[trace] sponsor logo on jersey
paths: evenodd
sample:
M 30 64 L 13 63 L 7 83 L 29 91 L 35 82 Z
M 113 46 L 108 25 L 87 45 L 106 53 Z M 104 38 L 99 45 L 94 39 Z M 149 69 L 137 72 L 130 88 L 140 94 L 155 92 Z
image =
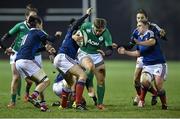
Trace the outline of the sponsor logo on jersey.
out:
M 89 33 L 91 32 L 91 29 L 86 29 L 86 32 Z
M 99 38 L 99 41 L 103 41 L 103 37 L 101 35 Z
M 90 38 L 88 41 L 88 43 L 92 45 L 97 46 L 99 45 L 99 43 L 91 40 Z

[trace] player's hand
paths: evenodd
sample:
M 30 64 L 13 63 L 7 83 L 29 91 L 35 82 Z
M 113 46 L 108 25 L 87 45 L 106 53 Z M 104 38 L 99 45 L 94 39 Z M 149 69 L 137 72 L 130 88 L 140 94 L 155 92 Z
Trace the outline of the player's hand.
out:
M 118 46 L 116 43 L 112 43 L 112 48 L 116 49 Z
M 84 37 L 79 35 L 79 34 L 76 33 L 76 34 L 72 36 L 72 40 L 73 39 L 77 42 L 82 42 Z
M 140 42 L 136 39 L 132 40 L 136 43 L 134 44 L 140 45 Z
M 56 51 L 50 44 L 46 44 L 45 47 L 47 51 L 51 54 L 57 53 L 56 52 Z
M 51 54 L 55 54 L 56 52 L 56 51 L 53 47 L 49 50 L 47 51 Z
M 93 8 L 88 8 L 86 12 L 86 14 L 90 15 L 92 11 Z
M 124 47 L 120 47 L 119 49 L 118 47 L 118 53 L 121 54 L 125 54 L 125 48 Z
M 105 54 L 103 50 L 97 50 L 104 58 Z
M 61 31 L 56 31 L 55 36 L 59 38 L 60 36 L 61 38 L 62 32 Z
M 15 53 L 12 49 L 11 46 L 9 49 L 8 47 L 5 51 L 5 54 L 9 55 L 13 55 Z
M 163 37 L 167 34 L 166 33 L 164 29 L 161 29 L 160 32 L 160 36 Z
M 51 55 L 50 53 L 49 58 L 51 62 L 52 64 L 53 62 L 55 57 L 52 53 Z

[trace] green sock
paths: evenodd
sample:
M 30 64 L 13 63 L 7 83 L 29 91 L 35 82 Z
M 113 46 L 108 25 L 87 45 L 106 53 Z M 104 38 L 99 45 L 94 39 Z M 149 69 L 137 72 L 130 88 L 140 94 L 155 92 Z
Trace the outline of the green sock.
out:
M 20 96 L 21 94 L 21 80 L 20 78 L 18 82 L 17 95 Z
M 88 71 L 86 72 L 87 78 L 86 83 L 87 89 L 89 87 L 93 87 L 93 82 L 94 74 L 92 72 Z
M 16 103 L 16 94 L 11 94 L 11 101 L 14 103 Z
M 97 85 L 97 94 L 98 100 L 98 104 L 103 104 L 104 95 L 105 91 L 105 84 L 101 85 Z

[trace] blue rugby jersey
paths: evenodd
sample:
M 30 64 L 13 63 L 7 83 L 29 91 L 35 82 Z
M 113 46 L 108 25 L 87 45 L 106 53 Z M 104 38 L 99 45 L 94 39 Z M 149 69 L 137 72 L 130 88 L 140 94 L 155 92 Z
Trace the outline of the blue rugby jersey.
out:
M 23 59 L 33 60 L 35 55 L 38 52 L 36 52 L 41 46 L 41 44 L 45 44 L 47 40 L 51 42 L 52 42 L 56 39 L 54 37 L 50 37 L 43 31 L 39 29 L 34 28 L 30 28 L 32 29 L 30 30 L 22 43 L 22 45 L 19 51 L 18 52 L 16 59 L 16 60 Z
M 155 38 L 159 40 L 159 39 L 166 40 L 168 39 L 165 37 L 161 37 L 160 34 L 161 28 L 156 24 L 149 22 L 149 30 L 153 31 L 154 33 Z M 138 29 L 137 28 L 135 29 L 134 30 L 131 36 L 130 41 L 126 46 L 125 44 L 125 48 L 127 49 L 131 49 L 136 45 L 134 41 L 134 39 L 138 39 L 139 33 Z
M 153 38 L 157 41 L 156 42 L 153 46 L 147 46 L 137 45 L 137 50 L 139 50 L 141 56 L 143 56 L 143 64 L 146 65 L 152 65 L 157 64 L 164 63 L 166 62 L 162 52 L 160 46 L 158 42 L 158 40 L 156 40 L 154 35 L 153 31 L 147 30 L 143 35 L 139 35 L 137 40 L 140 41 L 150 40 L 148 39 Z
M 57 83 L 63 80 L 63 77 L 61 73 L 60 73 L 56 76 L 56 80 L 55 78 L 54 83 Z
M 62 43 L 59 48 L 58 53 L 63 53 L 67 55 L 73 59 L 76 59 L 77 52 L 79 48 L 79 47 L 76 42 L 76 40 L 75 42 L 72 38 L 72 34 L 73 36 L 74 31 L 77 31 L 84 21 L 89 15 L 87 14 L 85 15 L 81 18 L 77 20 L 75 24 L 69 28 L 68 29 L 65 37 Z

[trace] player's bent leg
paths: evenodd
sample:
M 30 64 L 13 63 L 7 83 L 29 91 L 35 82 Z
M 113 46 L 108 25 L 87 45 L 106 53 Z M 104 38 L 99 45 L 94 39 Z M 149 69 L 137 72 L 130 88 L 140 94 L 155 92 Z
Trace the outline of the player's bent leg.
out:
M 138 105 L 140 99 L 141 89 L 141 85 L 140 80 L 142 69 L 141 67 L 136 67 L 134 73 L 134 86 L 136 90 L 136 94 L 137 93 L 134 99 L 133 100 L 133 105 Z
M 166 92 L 163 88 L 164 79 L 163 78 L 159 76 L 155 76 L 155 81 L 158 94 L 158 95 L 160 98 L 162 105 L 162 109 L 166 110 L 168 107 L 167 105 Z
M 41 93 L 50 85 L 50 81 L 45 73 L 43 69 L 38 70 L 35 74 L 33 74 L 31 78 L 32 78 L 32 80 L 36 82 L 37 84 L 38 82 L 38 84 L 35 89 L 35 90 L 31 96 L 30 95 L 29 100 L 35 107 L 36 105 L 38 100 L 37 99 L 37 98 L 40 94 Z M 40 104 L 41 111 L 47 111 L 48 109 L 46 105 L 45 106 L 45 102 L 44 100 L 40 102 L 43 102 L 41 103 Z
M 140 80 L 142 69 L 143 68 L 136 68 L 134 74 L 134 86 L 136 90 L 138 96 L 140 96 L 141 92 L 141 85 Z
M 101 110 L 104 110 L 105 108 L 104 104 L 103 106 L 103 102 L 105 91 L 105 76 L 106 74 L 105 69 L 105 65 L 103 64 L 97 67 L 96 68 L 95 74 L 97 81 L 97 89 L 98 103 L 97 108 Z
M 84 57 L 80 62 L 81 66 L 83 66 L 86 70 L 86 72 L 87 74 L 91 72 L 91 73 L 94 72 L 95 68 L 95 66 L 91 58 L 87 57 Z
M 90 73 L 87 74 L 86 87 L 87 88 L 89 97 L 91 97 L 93 99 L 95 107 L 96 105 L 97 107 L 97 99 L 93 85 L 93 82 L 94 74 L 90 72 Z
M 21 80 L 20 77 L 20 76 L 15 66 L 15 64 L 12 64 L 11 67 L 12 71 L 12 75 L 11 88 L 11 101 L 8 105 L 8 108 L 14 108 L 16 103 L 16 97 L 18 85 L 19 80 Z
M 96 105 L 97 107 L 97 99 L 94 88 L 92 87 L 88 87 L 88 93 L 89 97 L 91 97 L 93 99 L 95 107 Z
M 79 65 L 74 65 L 74 66 L 70 68 L 68 72 L 78 77 L 78 80 L 76 86 L 76 100 L 75 98 L 76 108 L 78 110 L 86 110 L 86 107 L 85 107 L 81 105 L 83 90 L 84 92 L 84 88 L 86 81 L 87 77 L 85 73 Z
M 30 94 L 30 89 L 33 83 L 30 79 L 31 78 L 27 77 L 25 78 L 26 82 L 25 93 L 24 98 L 24 102 L 28 102 L 29 92 Z
M 141 79 L 141 84 L 142 86 L 141 91 L 140 100 L 138 104 L 138 107 L 144 107 L 145 103 L 145 97 L 148 90 L 151 84 L 151 82 L 153 78 L 153 76 L 148 72 L 142 72 L 141 77 L 140 81 Z

